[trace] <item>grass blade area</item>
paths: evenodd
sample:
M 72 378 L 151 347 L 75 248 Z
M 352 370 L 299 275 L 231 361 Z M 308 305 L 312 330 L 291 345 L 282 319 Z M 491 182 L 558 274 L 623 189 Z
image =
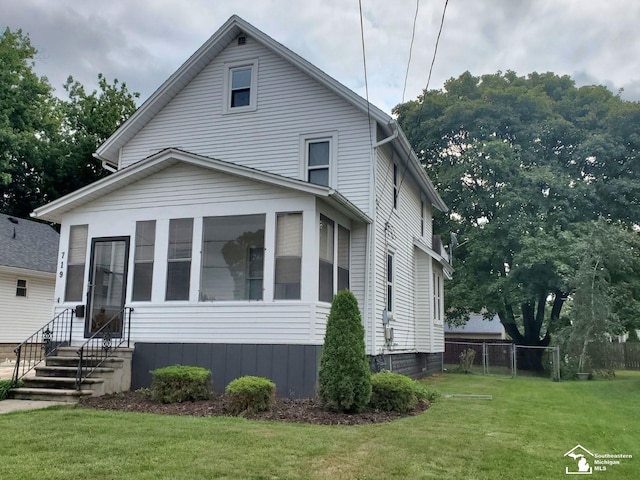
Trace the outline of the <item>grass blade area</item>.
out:
M 249 421 L 237 418 L 198 418 L 97 411 L 76 407 L 61 407 L 29 412 L 18 412 L 0 416 L 0 478 L 7 479 L 247 479 L 418 479 L 439 478 L 474 479 L 539 479 L 566 478 L 565 468 L 575 470 L 577 461 L 563 455 L 578 444 L 596 454 L 631 454 L 635 458 L 620 460 L 620 465 L 608 465 L 606 471 L 593 471 L 596 477 L 615 479 L 640 479 L 640 372 L 619 372 L 614 380 L 556 383 L 540 378 L 509 378 L 448 374 L 427 380 L 428 385 L 448 394 L 491 395 L 493 400 L 459 397 L 443 398 L 423 414 L 389 423 L 364 426 L 321 426 Z

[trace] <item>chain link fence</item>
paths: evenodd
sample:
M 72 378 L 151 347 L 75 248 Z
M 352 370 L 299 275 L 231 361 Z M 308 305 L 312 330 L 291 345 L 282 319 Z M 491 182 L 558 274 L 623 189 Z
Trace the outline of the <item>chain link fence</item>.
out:
M 516 345 L 512 343 L 491 341 L 487 342 L 470 342 L 446 341 L 442 367 L 444 371 L 506 376 L 529 375 L 542 371 L 554 380 L 560 380 L 560 355 L 558 347 L 532 347 Z

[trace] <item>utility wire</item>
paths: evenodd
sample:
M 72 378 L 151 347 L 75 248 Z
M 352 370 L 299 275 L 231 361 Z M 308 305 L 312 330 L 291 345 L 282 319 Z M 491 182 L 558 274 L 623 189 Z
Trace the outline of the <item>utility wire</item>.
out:
M 445 0 L 444 6 L 438 33 L 431 62 L 425 90 L 418 114 L 416 117 L 414 128 L 418 126 L 424 105 L 424 99 L 428 90 L 436 57 L 445 19 L 448 2 L 450 0 Z M 409 166 L 409 161 L 407 161 L 404 168 L 397 187 L 398 196 L 399 194 Z M 393 211 L 393 207 L 389 212 L 386 223 L 390 221 Z
M 412 51 L 414 43 L 415 34 L 418 15 L 419 5 L 419 0 L 416 0 L 416 7 L 414 16 L 412 32 L 410 45 L 409 54 L 405 76 L 404 85 L 402 95 L 402 99 L 401 103 L 404 103 L 407 84 L 410 66 L 412 55 Z
M 358 0 L 359 8 L 360 23 L 361 35 L 362 51 L 363 59 L 364 77 L 365 85 L 365 92 L 367 107 L 367 112 L 369 136 L 371 151 L 373 151 L 373 143 L 371 121 L 370 107 L 368 85 L 365 42 L 364 31 L 363 17 L 362 10 L 362 1 Z

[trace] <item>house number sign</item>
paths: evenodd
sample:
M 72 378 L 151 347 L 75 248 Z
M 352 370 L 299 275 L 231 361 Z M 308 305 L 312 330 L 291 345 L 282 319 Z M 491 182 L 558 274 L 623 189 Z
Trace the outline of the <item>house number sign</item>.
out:
M 59 268 L 58 277 L 62 279 L 64 276 L 64 264 L 65 252 L 61 252 L 61 258 Z M 57 303 L 60 303 L 60 297 L 57 297 Z

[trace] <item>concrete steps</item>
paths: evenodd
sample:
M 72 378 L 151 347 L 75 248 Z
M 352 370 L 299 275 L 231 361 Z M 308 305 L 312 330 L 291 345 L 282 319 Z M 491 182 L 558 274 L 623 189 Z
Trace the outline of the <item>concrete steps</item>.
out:
M 9 398 L 27 400 L 45 400 L 69 403 L 76 403 L 84 396 L 99 396 L 116 392 L 129 390 L 131 381 L 131 360 L 134 349 L 128 348 L 116 349 L 109 358 L 105 359 L 99 367 L 94 366 L 100 363 L 100 358 L 86 357 L 82 361 L 83 374 L 87 374 L 93 370 L 90 377 L 84 377 L 80 390 L 75 389 L 76 378 L 78 367 L 77 347 L 60 347 L 55 356 L 46 357 L 45 365 L 35 367 L 35 376 L 26 377 L 22 379 L 24 386 L 10 390 Z
M 12 399 L 21 400 L 44 401 L 62 402 L 71 404 L 76 403 L 84 396 L 93 396 L 93 390 L 84 390 L 52 388 L 32 388 L 22 387 L 20 388 L 11 389 L 9 396 Z

